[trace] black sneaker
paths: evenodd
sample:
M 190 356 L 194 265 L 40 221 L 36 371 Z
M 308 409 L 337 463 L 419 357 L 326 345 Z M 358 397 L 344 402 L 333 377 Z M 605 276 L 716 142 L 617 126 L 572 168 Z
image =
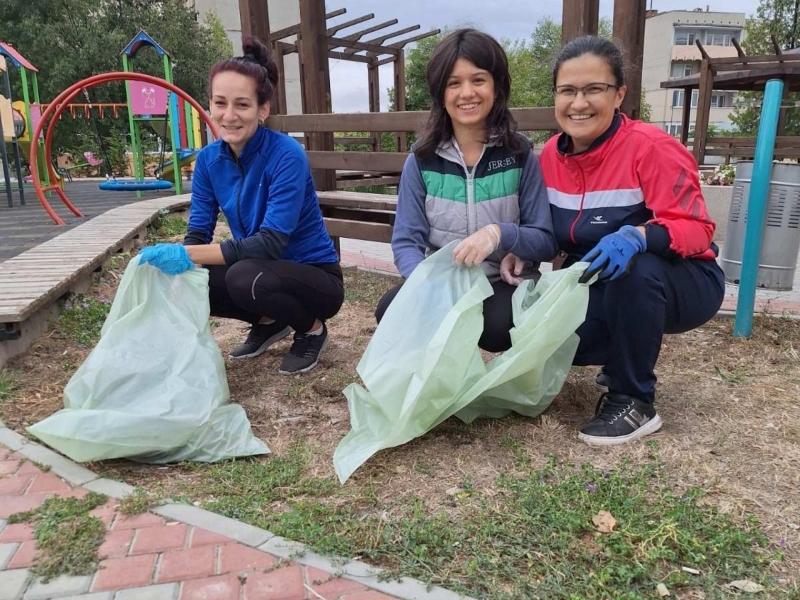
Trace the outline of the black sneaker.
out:
M 323 322 L 323 330 L 321 334 L 317 335 L 301 334 L 295 333 L 294 337 L 294 341 L 289 351 L 285 356 L 279 369 L 279 373 L 284 374 L 291 374 L 307 372 L 316 366 L 323 351 L 326 347 L 328 343 L 328 333 L 326 325 Z
M 597 387 L 602 388 L 608 390 L 611 385 L 611 377 L 606 373 L 604 369 L 596 376 L 595 384 Z
M 268 347 L 287 336 L 291 333 L 291 328 L 284 324 L 276 321 L 269 324 L 258 324 L 252 325 L 246 340 L 230 352 L 229 356 L 236 359 L 241 358 L 249 358 L 256 357 L 263 353 Z
M 583 441 L 591 445 L 614 445 L 626 443 L 630 441 L 650 434 L 660 429 L 662 422 L 653 405 L 628 395 L 613 393 L 607 393 L 602 395 L 598 403 L 594 419 L 584 426 L 578 437 Z

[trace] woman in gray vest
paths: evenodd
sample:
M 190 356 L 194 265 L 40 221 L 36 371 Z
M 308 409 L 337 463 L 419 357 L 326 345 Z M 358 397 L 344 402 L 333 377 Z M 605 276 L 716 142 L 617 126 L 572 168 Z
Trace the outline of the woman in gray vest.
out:
M 438 44 L 427 66 L 427 80 L 432 106 L 426 128 L 404 165 L 399 186 L 396 218 L 392 239 L 394 262 L 403 278 L 407 278 L 424 258 L 454 240 L 461 240 L 454 249 L 453 260 L 458 265 L 482 265 L 495 293 L 484 301 L 484 329 L 478 346 L 490 352 L 506 351 L 511 345 L 509 330 L 513 327 L 511 297 L 516 287 L 500 279 L 500 262 L 509 252 L 526 261 L 516 273 L 521 278 L 538 278 L 538 263 L 553 259 L 558 250 L 553 231 L 547 195 L 539 165 L 527 138 L 516 132 L 516 123 L 508 108 L 511 81 L 505 52 L 495 38 L 473 29 L 462 29 L 453 32 Z M 379 322 L 400 288 L 400 284 L 385 294 L 376 307 L 376 317 Z

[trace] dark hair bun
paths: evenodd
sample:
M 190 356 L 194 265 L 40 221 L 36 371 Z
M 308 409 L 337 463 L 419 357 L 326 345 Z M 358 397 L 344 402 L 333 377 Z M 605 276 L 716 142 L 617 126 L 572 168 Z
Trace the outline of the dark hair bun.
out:
M 273 86 L 277 86 L 278 80 L 278 71 L 276 62 L 272 58 L 269 48 L 258 38 L 251 36 L 243 37 L 242 47 L 243 55 L 252 55 L 255 59 L 257 63 L 264 67 L 267 71 L 269 81 Z

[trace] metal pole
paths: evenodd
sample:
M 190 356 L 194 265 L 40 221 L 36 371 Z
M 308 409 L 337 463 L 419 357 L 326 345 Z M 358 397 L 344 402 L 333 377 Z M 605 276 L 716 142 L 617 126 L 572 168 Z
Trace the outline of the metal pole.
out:
M 760 256 L 765 224 L 773 158 L 783 85 L 781 80 L 771 79 L 766 84 L 761 113 L 755 152 L 752 177 L 747 207 L 747 218 L 737 305 L 734 327 L 734 337 L 749 337 L 751 333 Z
M 13 193 L 11 181 L 11 174 L 9 168 L 9 159 L 6 151 L 2 124 L 2 120 L 0 120 L 0 162 L 2 162 L 3 175 L 4 181 L 4 186 L 7 197 L 8 206 L 9 208 L 13 207 Z
M 0 161 L 2 161 L 5 186 L 9 207 L 13 207 L 13 190 L 10 178 L 10 159 L 6 151 L 4 139 L 4 132 L 2 126 L 2 122 L 0 122 Z M 18 149 L 19 145 L 16 133 L 13 129 L 11 135 L 11 141 L 17 151 L 16 155 L 17 159 L 17 171 L 18 185 L 20 193 L 21 204 L 24 205 L 24 184 L 21 178 L 20 162 Z M 4 94 L 10 105 L 12 100 L 11 89 L 8 73 L 5 69 L 2 73 L 4 88 Z M 12 126 L 13 124 L 13 108 L 12 110 Z

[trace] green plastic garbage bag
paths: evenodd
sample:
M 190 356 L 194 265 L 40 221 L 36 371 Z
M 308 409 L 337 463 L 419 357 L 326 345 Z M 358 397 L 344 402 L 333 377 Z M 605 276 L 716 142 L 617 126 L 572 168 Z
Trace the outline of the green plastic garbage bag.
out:
M 560 390 L 569 372 L 579 340 L 575 332 L 585 319 L 589 294 L 588 285 L 577 283 L 587 264 L 581 262 L 567 269 L 543 274 L 539 282 L 525 281 L 512 296 L 514 327 L 511 331 L 512 348 L 485 364 L 477 344 L 483 329 L 482 301 L 492 294 L 492 288 L 481 267 L 457 268 L 452 262 L 453 242 L 422 262 L 405 283 L 386 312 L 356 369 L 365 387 L 354 383 L 345 388 L 352 428 L 334 452 L 334 466 L 341 484 L 360 466 L 379 450 L 401 445 L 425 433 L 454 414 L 467 423 L 481 416 L 500 418 L 513 411 L 533 418 L 545 410 Z
M 213 462 L 228 458 L 270 453 L 269 448 L 252 434 L 249 422 L 241 405 L 230 404 L 224 362 L 209 326 L 208 270 L 197 268 L 176 276 L 168 276 L 150 265 L 139 266 L 139 257 L 134 257 L 127 267 L 96 346 L 70 380 L 64 391 L 64 409 L 29 427 L 29 432 L 53 448 L 79 462 L 126 457 L 140 462 L 159 463 L 182 461 Z

